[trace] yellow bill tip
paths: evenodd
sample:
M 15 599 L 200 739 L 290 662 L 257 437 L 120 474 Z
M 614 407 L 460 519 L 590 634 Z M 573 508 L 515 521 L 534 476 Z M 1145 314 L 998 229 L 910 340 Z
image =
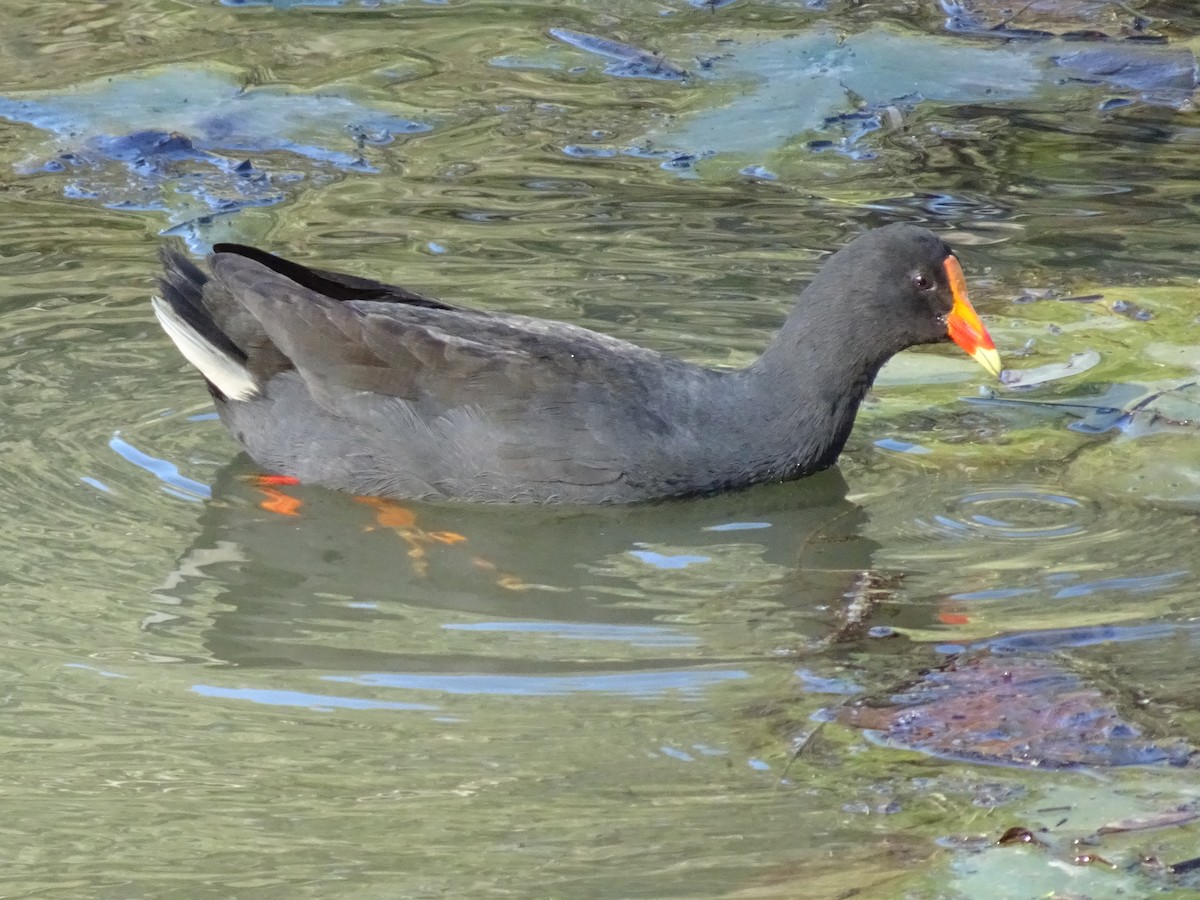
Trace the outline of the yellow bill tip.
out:
M 1001 359 L 988 332 L 968 299 L 966 281 L 957 259 L 951 255 L 946 257 L 943 264 L 953 299 L 953 305 L 946 319 L 948 336 L 963 350 L 995 377 L 999 377 L 1002 370 Z
M 994 347 L 980 347 L 971 354 L 972 358 L 990 373 L 994 377 L 999 378 L 1002 371 L 1002 363 L 1000 355 Z

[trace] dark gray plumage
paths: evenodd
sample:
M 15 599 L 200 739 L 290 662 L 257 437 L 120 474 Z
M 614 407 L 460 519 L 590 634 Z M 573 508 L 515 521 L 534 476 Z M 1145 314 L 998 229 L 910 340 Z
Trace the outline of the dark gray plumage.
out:
M 205 273 L 175 250 L 166 250 L 156 313 L 168 333 L 205 376 L 223 422 L 252 458 L 272 472 L 355 493 L 389 497 L 542 502 L 622 502 L 710 493 L 766 481 L 796 478 L 829 466 L 842 450 L 862 398 L 885 360 L 908 346 L 948 340 L 947 319 L 954 302 L 945 264 L 951 250 L 934 233 L 899 224 L 864 234 L 826 262 L 761 358 L 743 370 L 711 370 L 570 324 L 451 306 L 400 287 L 301 266 L 248 247 L 218 244 Z

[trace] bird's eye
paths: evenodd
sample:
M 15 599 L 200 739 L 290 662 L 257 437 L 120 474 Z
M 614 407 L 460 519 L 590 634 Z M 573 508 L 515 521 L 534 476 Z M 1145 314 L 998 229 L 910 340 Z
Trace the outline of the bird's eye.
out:
M 918 272 L 912 276 L 912 283 L 917 290 L 923 291 L 927 291 L 933 288 L 933 282 L 929 277 L 922 273 Z

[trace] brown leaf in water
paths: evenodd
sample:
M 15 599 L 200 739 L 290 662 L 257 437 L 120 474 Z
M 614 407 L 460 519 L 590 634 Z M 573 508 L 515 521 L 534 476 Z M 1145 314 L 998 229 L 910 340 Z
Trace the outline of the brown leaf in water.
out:
M 1096 687 L 1086 684 L 1054 660 L 1033 656 L 1000 655 L 985 652 L 959 657 L 944 667 L 929 672 L 908 689 L 881 702 L 864 701 L 841 709 L 835 718 L 844 724 L 876 731 L 885 742 L 948 758 L 974 762 L 1031 767 L 1064 768 L 1083 765 L 1108 766 L 1161 763 L 1187 764 L 1191 749 L 1180 743 L 1161 745 L 1147 740 Z

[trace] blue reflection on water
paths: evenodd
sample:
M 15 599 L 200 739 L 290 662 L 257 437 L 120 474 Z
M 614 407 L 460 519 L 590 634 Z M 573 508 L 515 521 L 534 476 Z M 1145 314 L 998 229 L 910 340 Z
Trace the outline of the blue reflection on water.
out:
M 79 663 L 65 663 L 63 668 L 79 669 L 93 672 L 102 677 L 125 679 L 130 677 L 130 676 L 98 668 L 90 665 Z
M 428 711 L 438 710 L 437 706 L 425 704 L 374 700 L 362 698 L 332 696 L 294 691 L 274 690 L 254 688 L 226 688 L 209 685 L 197 684 L 190 689 L 201 696 L 225 699 L 246 700 L 260 704 L 276 706 L 297 706 L 320 711 L 327 711 L 336 709 L 373 710 L 405 710 Z
M 684 762 L 694 762 L 695 758 L 691 755 L 681 750 L 665 745 L 659 747 L 659 752 L 664 755 Z
M 1102 591 L 1123 591 L 1135 593 L 1146 592 L 1173 586 L 1180 579 L 1190 574 L 1186 569 L 1154 575 L 1138 577 L 1118 577 L 1074 585 L 1060 589 L 1054 596 L 1055 600 L 1089 595 Z
M 924 455 L 932 452 L 930 449 L 923 446 L 891 438 L 886 438 L 875 441 L 875 446 L 882 449 L 911 454 L 916 455 Z
M 178 467 L 173 463 L 147 454 L 123 440 L 117 432 L 109 441 L 109 447 L 129 462 L 149 472 L 164 483 L 163 491 L 187 501 L 198 502 L 211 498 L 211 490 L 208 485 L 180 474 Z
M 661 569 L 682 569 L 694 564 L 712 561 L 710 557 L 697 555 L 666 555 L 648 550 L 633 550 L 628 552 L 643 562 Z
M 1007 636 L 983 642 L 978 645 L 997 650 L 1023 651 L 1056 649 L 1068 647 L 1076 648 L 1111 642 L 1131 642 L 1162 639 L 1175 636 L 1181 632 L 1195 632 L 1195 627 L 1166 623 L 1157 623 L 1137 626 L 1122 626 L 1100 625 L 1038 631 Z
M 698 699 L 703 689 L 722 682 L 747 678 L 749 674 L 742 670 L 672 670 L 623 673 L 558 676 L 462 674 L 370 673 L 357 675 L 323 676 L 325 681 L 412 690 L 434 691 L 455 694 L 475 694 L 521 696 L 550 696 L 589 692 L 619 694 L 640 698 L 660 697 L 671 692 L 677 692 L 691 699 Z

